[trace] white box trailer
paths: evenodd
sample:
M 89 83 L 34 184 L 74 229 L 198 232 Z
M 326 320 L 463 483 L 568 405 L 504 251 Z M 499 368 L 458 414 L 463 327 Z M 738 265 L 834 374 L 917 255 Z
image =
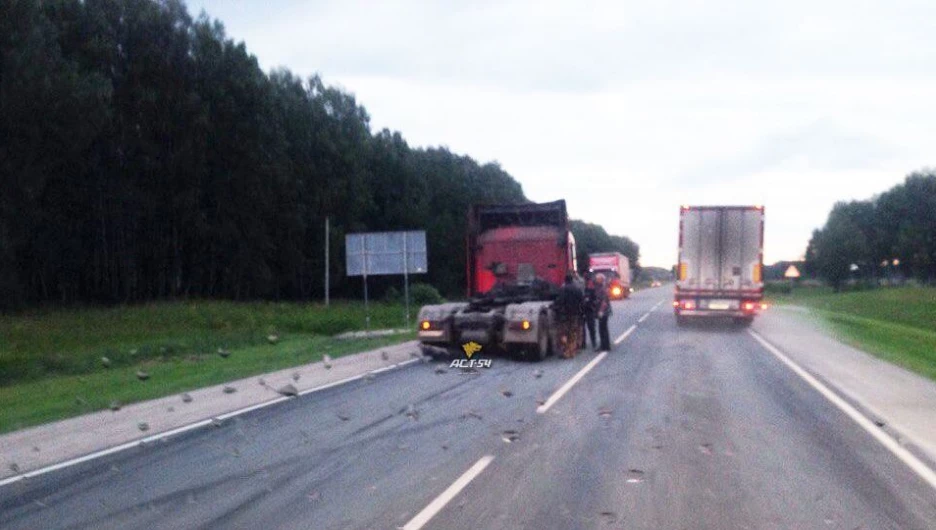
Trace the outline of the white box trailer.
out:
M 760 206 L 682 206 L 680 210 L 679 257 L 673 306 L 678 324 L 690 317 L 731 317 L 740 323 L 749 324 L 763 308 L 763 281 L 762 274 L 764 227 L 764 208 Z

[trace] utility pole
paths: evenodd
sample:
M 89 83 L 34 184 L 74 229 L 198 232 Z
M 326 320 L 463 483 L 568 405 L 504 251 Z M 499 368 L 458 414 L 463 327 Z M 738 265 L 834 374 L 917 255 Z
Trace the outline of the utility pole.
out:
M 329 268 L 330 270 L 329 251 L 330 244 L 329 233 L 329 217 L 326 215 L 325 224 L 325 247 L 324 288 L 325 305 L 329 306 L 330 301 Z

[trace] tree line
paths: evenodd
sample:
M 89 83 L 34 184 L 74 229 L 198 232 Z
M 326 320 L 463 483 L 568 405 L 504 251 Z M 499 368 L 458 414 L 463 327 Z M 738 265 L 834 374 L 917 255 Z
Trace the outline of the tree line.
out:
M 371 131 L 367 110 L 350 94 L 326 85 L 318 75 L 304 80 L 284 68 L 265 73 L 244 45 L 227 37 L 221 24 L 203 15 L 193 19 L 181 0 L 11 0 L 0 3 L 0 226 L 0 309 L 53 302 L 128 302 L 177 297 L 216 297 L 236 299 L 316 299 L 323 295 L 325 217 L 331 218 L 330 265 L 335 295 L 359 293 L 359 283 L 343 277 L 344 234 L 351 232 L 426 228 L 431 269 L 425 280 L 452 296 L 464 291 L 464 236 L 467 207 L 474 203 L 526 202 L 521 185 L 496 163 L 482 164 L 444 148 L 412 148 L 397 131 Z M 624 237 L 613 242 L 625 244 L 636 262 L 638 247 Z M 581 244 L 580 251 L 615 250 Z M 376 292 L 395 280 L 376 280 Z
M 807 271 L 823 278 L 837 289 L 849 279 L 879 279 L 885 277 L 912 277 L 922 282 L 936 282 L 936 171 L 926 170 L 909 174 L 904 182 L 869 200 L 837 203 L 832 209 L 824 226 L 814 231 L 806 252 Z

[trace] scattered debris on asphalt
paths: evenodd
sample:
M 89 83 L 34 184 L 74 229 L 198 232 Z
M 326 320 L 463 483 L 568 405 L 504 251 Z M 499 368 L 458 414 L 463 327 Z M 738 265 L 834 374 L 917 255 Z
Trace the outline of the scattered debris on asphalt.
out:
M 514 430 L 504 430 L 502 438 L 505 443 L 512 443 L 520 439 L 519 433 Z
M 630 469 L 626 472 L 628 477 L 626 480 L 627 483 L 638 483 L 643 482 L 644 478 L 644 471 L 639 469 L 633 468 L 635 469 Z
M 137 426 L 140 431 L 144 431 L 144 432 L 149 430 L 149 426 L 148 423 L 144 422 L 139 422 Z
M 193 401 L 193 399 L 190 394 L 186 393 L 183 393 L 182 396 L 182 401 L 185 403 L 189 403 Z
M 275 391 L 282 395 L 292 397 L 299 397 L 298 389 L 294 385 L 290 384 L 286 384 Z
M 222 391 L 226 394 L 231 394 L 237 392 L 237 388 L 230 386 L 224 386 Z

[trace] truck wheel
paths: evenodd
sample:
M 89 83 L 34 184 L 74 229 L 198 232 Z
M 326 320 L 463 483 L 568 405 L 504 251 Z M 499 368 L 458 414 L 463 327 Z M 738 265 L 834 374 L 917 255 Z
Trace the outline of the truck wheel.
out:
M 546 329 L 544 319 L 539 319 L 538 328 L 537 343 L 532 347 L 531 354 L 531 358 L 535 361 L 543 361 L 548 355 L 550 351 L 550 344 L 549 333 Z

